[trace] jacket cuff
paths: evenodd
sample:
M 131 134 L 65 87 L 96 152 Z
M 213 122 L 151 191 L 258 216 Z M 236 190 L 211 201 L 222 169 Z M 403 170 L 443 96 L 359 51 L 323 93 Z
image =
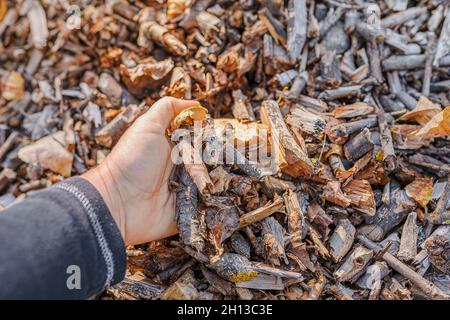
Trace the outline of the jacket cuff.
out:
M 87 215 L 101 253 L 106 265 L 106 279 L 104 289 L 122 281 L 125 275 L 126 265 L 126 260 L 125 245 L 119 229 L 112 216 L 106 204 L 97 189 L 88 181 L 80 177 L 74 177 L 57 184 L 53 187 L 64 190 L 72 194 L 81 204 Z

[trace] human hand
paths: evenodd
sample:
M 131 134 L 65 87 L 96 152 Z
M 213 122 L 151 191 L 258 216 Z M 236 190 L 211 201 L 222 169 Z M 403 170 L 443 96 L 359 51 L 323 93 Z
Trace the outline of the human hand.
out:
M 168 190 L 168 180 L 174 165 L 171 159 L 172 144 L 165 134 L 167 128 L 174 117 L 184 109 L 199 105 L 198 102 L 165 97 L 156 102 L 146 113 L 139 117 L 123 135 L 110 153 L 101 164 L 81 176 L 94 185 L 102 196 L 121 232 L 124 241 L 127 245 L 138 244 L 164 238 L 177 233 L 175 217 L 175 195 Z

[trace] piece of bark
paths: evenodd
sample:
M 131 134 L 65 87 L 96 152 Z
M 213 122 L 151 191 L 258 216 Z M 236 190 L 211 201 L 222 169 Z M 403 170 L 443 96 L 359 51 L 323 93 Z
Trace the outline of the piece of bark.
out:
M 402 275 L 408 279 L 414 284 L 422 290 L 425 294 L 431 298 L 436 299 L 442 299 L 449 300 L 450 296 L 446 294 L 440 289 L 435 285 L 418 274 L 409 267 L 395 257 L 389 252 L 381 252 L 382 248 L 365 237 L 360 235 L 358 239 L 364 246 L 369 248 L 373 250 L 378 254 L 380 252 L 382 258 L 389 266 Z
M 276 74 L 274 78 L 268 83 L 271 84 L 275 83 L 283 87 L 285 87 L 289 85 L 298 75 L 298 71 L 294 69 L 290 69 Z
M 188 73 L 184 68 L 180 67 L 175 67 L 173 69 L 169 86 L 167 90 L 167 95 L 182 99 L 186 99 L 188 100 L 192 99 L 192 83 L 191 78 Z
M 380 138 L 383 155 L 382 156 L 383 163 L 385 168 L 388 172 L 392 172 L 396 170 L 398 165 L 392 139 L 392 135 L 389 127 L 387 123 L 385 112 L 378 106 L 377 114 L 378 124 L 380 132 Z
M 100 91 L 104 93 L 108 98 L 113 106 L 117 108 L 123 106 L 127 106 L 130 104 L 136 104 L 137 100 L 124 88 L 115 80 L 113 76 L 108 73 L 103 72 L 100 76 L 98 83 L 98 87 Z
M 323 189 L 320 197 L 323 199 L 338 205 L 342 207 L 346 208 L 351 205 L 351 201 L 342 191 L 339 182 L 335 181 L 329 181 Z
M 34 164 L 38 164 L 45 169 L 49 169 L 66 177 L 70 177 L 72 169 L 73 158 L 73 154 L 66 149 L 65 133 L 63 131 L 59 131 L 51 135 L 45 137 L 30 145 L 24 147 L 20 149 L 18 155 L 21 160 L 27 163 Z
M 368 117 L 368 118 L 340 124 L 334 126 L 327 130 L 327 134 L 333 142 L 333 140 L 341 141 L 345 142 L 348 136 L 356 132 L 360 132 L 365 128 L 371 128 L 377 126 L 378 121 L 376 117 Z M 341 144 L 343 143 L 338 143 Z
M 358 233 L 362 234 L 374 241 L 380 241 L 385 235 L 402 221 L 412 209 L 414 209 L 416 205 L 414 201 L 407 196 L 405 190 L 397 189 L 391 192 L 391 200 L 390 205 L 381 205 L 377 210 L 375 216 L 367 217 L 366 222 L 369 224 L 358 230 Z
M 281 45 L 286 46 L 287 38 L 286 40 L 287 35 L 280 22 L 275 18 L 273 16 L 267 8 L 262 8 L 258 13 L 258 15 L 261 21 L 265 24 L 271 35 L 275 40 L 278 44 L 283 44 Z
M 6 31 L 8 27 L 15 24 L 19 17 L 18 10 L 17 12 L 16 8 L 10 8 L 2 18 L 1 20 L 0 18 L 0 36 L 2 36 L 5 31 Z
M 450 201 L 450 182 L 447 181 L 445 185 L 444 189 L 436 205 L 435 209 L 430 215 L 429 219 L 432 223 L 437 224 L 443 224 L 448 223 L 446 222 L 450 220 L 450 217 L 446 216 L 445 213 L 448 205 Z
M 188 10 L 187 10 L 186 14 L 182 19 L 180 22 L 180 26 L 185 29 L 189 30 L 196 27 L 197 25 L 196 16 L 201 12 L 206 11 L 206 9 L 210 6 L 212 1 L 210 0 L 198 0 L 200 1 L 195 1 L 195 2 L 192 7 Z
M 306 248 L 306 245 L 307 244 L 303 243 L 289 249 L 286 253 L 287 257 L 295 262 L 299 267 L 301 271 L 306 271 L 307 269 L 315 273 L 316 269 L 310 258 L 309 254 Z
M 254 223 L 263 219 L 280 210 L 283 205 L 283 199 L 279 197 L 278 197 L 271 203 L 269 203 L 262 207 L 250 212 L 245 214 L 240 217 L 240 228 L 242 228 L 246 226 Z
M 181 112 L 171 121 L 170 126 L 167 130 L 167 133 L 170 137 L 174 131 L 182 126 L 193 126 L 197 122 L 201 123 L 205 118 L 208 112 L 208 110 L 199 105 L 192 107 L 186 109 Z M 184 132 L 180 132 L 180 134 L 177 138 L 183 137 Z
M 189 257 L 183 249 L 176 247 L 157 246 L 150 251 L 152 252 L 127 252 L 128 260 L 131 272 L 140 271 L 150 278 L 157 277 L 162 280 L 160 277 L 167 276 L 166 280 L 172 276 L 186 264 Z
M 397 257 L 401 260 L 408 262 L 412 260 L 416 257 L 417 253 L 418 228 L 416 222 L 417 216 L 416 212 L 412 211 L 408 216 L 403 226 L 401 239 L 399 251 Z
M 322 241 L 320 236 L 318 232 L 315 230 L 313 226 L 309 225 L 308 226 L 308 234 L 311 239 L 315 245 L 320 255 L 325 259 L 326 259 L 330 258 L 330 254 L 328 250 Z
M 166 288 L 166 287 L 146 281 L 145 279 L 141 280 L 137 280 L 127 277 L 115 286 L 113 288 L 126 293 L 136 298 L 148 300 L 154 300 L 159 298 Z
M 262 179 L 263 175 L 262 170 L 258 164 L 252 164 L 240 151 L 233 147 L 233 145 L 229 143 L 225 143 L 225 150 L 226 162 L 230 164 L 236 164 L 239 168 L 241 170 L 246 174 L 251 177 L 258 179 Z
M 339 269 L 335 271 L 334 275 L 338 281 L 343 282 L 349 282 L 353 283 L 358 280 L 358 279 L 366 269 L 367 265 L 374 255 L 374 251 L 366 248 L 358 244 L 349 255 Z
M 378 44 L 374 41 L 376 40 L 372 40 L 367 43 L 367 53 L 369 58 L 370 66 L 370 72 L 372 76 L 378 83 L 382 83 L 384 80 L 382 72 L 381 63 L 381 59 Z
M 378 286 L 380 289 L 382 284 L 382 279 L 389 274 L 390 270 L 386 263 L 382 261 L 376 261 L 375 263 L 369 266 L 363 276 L 358 279 L 357 284 L 360 287 L 366 289 L 372 289 Z
M 215 274 L 204 267 L 201 267 L 201 269 L 202 273 L 211 286 L 220 292 L 222 295 L 227 296 L 232 296 L 236 293 L 231 283 L 228 282 L 219 277 Z
M 369 42 L 373 41 L 377 43 L 383 42 L 385 35 L 384 30 L 381 28 L 377 28 L 365 22 L 364 22 L 359 21 L 356 25 L 356 31 L 365 39 Z
M 160 61 L 155 61 L 139 64 L 132 68 L 127 68 L 124 64 L 120 65 L 120 73 L 123 81 L 130 93 L 137 97 L 144 97 L 150 92 L 157 89 L 160 86 L 168 79 L 174 67 L 174 61 L 170 58 Z M 103 81 L 101 77 L 100 82 Z
M 263 38 L 263 53 L 264 61 L 268 64 L 264 66 L 265 71 L 269 74 L 274 74 L 278 71 L 276 69 L 280 67 L 287 68 L 291 66 L 291 63 L 288 54 L 284 48 L 284 47 L 276 43 L 273 38 L 269 34 L 265 34 Z
M 362 93 L 362 85 L 357 85 L 353 86 L 344 86 L 337 89 L 332 89 L 323 91 L 319 96 L 319 98 L 329 101 L 344 98 L 349 98 L 353 97 L 358 96 Z
M 326 17 L 325 18 L 321 23 L 320 28 L 320 37 L 323 38 L 331 28 L 332 27 L 336 24 L 345 13 L 347 10 L 346 8 L 338 6 L 335 10 L 329 10 Z
M 266 258 L 267 261 L 274 265 L 279 266 L 281 261 L 283 261 L 287 264 L 288 262 L 285 251 L 284 246 L 284 229 L 278 222 L 275 218 L 271 217 L 266 217 L 262 222 L 262 239 L 265 250 Z
M 328 50 L 321 58 L 320 64 L 321 72 L 325 86 L 329 88 L 336 88 L 340 86 L 342 82 L 342 77 L 335 51 Z
M 428 258 L 430 263 L 437 269 L 442 272 L 446 274 L 450 271 L 450 227 L 444 225 L 443 231 L 434 233 L 424 242 L 423 246 L 427 253 Z
M 326 277 L 322 274 L 321 274 L 316 278 L 318 279 L 311 279 L 307 284 L 309 288 L 307 294 L 302 297 L 302 300 L 319 300 L 319 299 L 323 292 L 326 285 L 327 281 Z
M 16 178 L 17 174 L 12 170 L 8 168 L 4 168 L 1 172 L 0 170 L 0 192 L 1 192 L 6 189 L 15 178 Z
M 288 191 L 290 189 L 295 189 L 295 185 L 290 181 L 288 181 L 276 178 L 272 176 L 265 176 L 262 183 L 262 188 L 263 186 L 264 191 L 268 196 L 272 196 L 275 193 L 279 195 L 281 195 Z
M 249 280 L 244 282 L 239 282 L 235 284 L 239 288 L 243 288 L 259 290 L 284 290 L 284 286 L 282 281 L 281 278 L 276 276 L 263 274 L 260 274 L 255 277 Z
M 145 21 L 140 25 L 139 36 L 138 43 L 144 44 L 145 39 L 149 39 L 156 42 L 164 48 L 172 53 L 180 56 L 184 56 L 188 54 L 188 49 L 185 44 L 172 34 L 171 34 L 167 28 L 161 25 L 154 21 Z
M 247 97 L 243 94 L 241 90 L 237 89 L 239 90 L 233 91 L 233 95 L 234 103 L 232 106 L 232 110 L 234 118 L 241 121 L 255 121 L 255 116 L 253 110 L 251 106 L 247 100 Z
M 206 208 L 206 214 L 205 221 L 208 228 L 210 232 L 210 238 L 212 238 L 213 243 L 218 247 L 220 247 L 224 241 L 230 237 L 239 227 L 239 212 L 237 208 L 230 200 L 226 202 L 216 204 L 218 205 L 211 204 L 209 208 Z
M 338 152 L 340 153 L 335 153 L 329 154 L 327 153 L 326 157 L 328 160 L 329 164 L 333 171 L 334 176 L 339 180 L 343 180 L 347 178 L 351 175 L 351 173 L 346 171 L 341 158 L 342 158 L 342 147 L 341 149 L 339 145 L 334 144 L 334 146 L 338 146 L 340 151 Z
M 348 10 L 345 14 L 345 30 L 347 33 L 351 33 L 355 30 L 357 25 L 360 21 L 360 12 L 359 12 L 356 10 L 350 9 L 352 10 Z
M 441 177 L 445 177 L 450 171 L 450 165 L 444 163 L 436 159 L 436 158 L 425 155 L 418 153 L 408 157 L 408 162 L 415 165 L 426 168 L 433 172 L 439 176 Z
M 291 109 L 291 113 L 286 117 L 286 123 L 316 137 L 322 137 L 326 126 L 326 122 L 319 114 L 311 112 L 301 106 L 297 106 Z
M 46 13 L 40 3 L 34 0 L 26 12 L 28 18 L 30 22 L 31 37 L 33 44 L 36 48 L 40 49 L 44 48 L 47 44 L 47 39 L 49 35 L 49 31 L 48 30 Z M 23 7 L 20 9 L 24 9 Z
M 356 231 L 354 227 L 348 219 L 341 219 L 335 229 L 333 234 L 331 236 L 329 242 L 330 250 L 330 254 L 334 262 L 337 263 L 341 261 L 342 259 L 348 252 L 352 247 Z
M 292 101 L 298 101 L 299 97 L 304 89 L 307 83 L 307 77 L 308 77 L 306 72 L 302 72 L 304 73 L 299 73 L 294 80 L 289 91 L 289 94 L 286 96 Z
M 389 96 L 381 95 L 379 97 L 381 105 L 386 112 L 397 112 L 404 111 L 405 109 L 402 103 L 392 99 Z
M 238 296 L 241 300 L 251 300 L 253 299 L 253 295 L 251 291 L 251 290 L 244 288 L 236 287 L 235 289 Z
M 417 100 L 409 94 L 406 92 L 402 91 L 398 91 L 396 94 L 397 99 L 406 106 L 409 110 L 413 110 L 417 105 Z
M 355 293 L 352 289 L 345 287 L 341 284 L 338 281 L 336 284 L 327 287 L 327 292 L 328 292 L 334 296 L 337 300 L 354 300 L 353 295 Z
M 312 98 L 305 95 L 300 95 L 298 98 L 298 103 L 306 107 L 306 108 L 310 108 L 315 110 L 319 112 L 325 112 L 329 109 L 327 103 L 319 99 Z
M 350 45 L 350 39 L 349 35 L 345 30 L 345 26 L 343 22 L 339 21 L 333 25 L 327 33 L 322 39 L 320 45 L 324 47 L 322 49 L 330 51 L 334 51 L 339 55 L 343 53 L 349 49 Z
M 16 142 L 17 144 L 17 139 L 20 135 L 19 132 L 15 131 L 13 131 L 3 143 L 4 144 L 0 145 L 0 160 L 4 159 L 3 158 L 7 153 L 14 145 Z
M 340 119 L 341 118 L 350 118 L 367 115 L 373 113 L 374 109 L 374 107 L 366 103 L 362 102 L 357 102 L 352 104 L 346 105 L 342 105 L 337 107 L 333 110 L 333 114 L 336 118 Z
M 426 53 L 425 67 L 424 71 L 424 75 L 422 83 L 422 94 L 426 96 L 430 95 L 430 86 L 432 74 L 432 65 L 436 51 L 436 38 L 434 34 L 435 33 L 430 33 L 429 36 L 429 43 L 427 44 Z
M 447 15 L 444 21 L 439 38 L 436 49 L 435 58 L 434 56 L 433 64 L 434 66 L 438 66 L 440 65 L 439 60 L 450 52 L 450 31 L 449 33 L 450 25 L 450 19 Z
M 281 170 L 286 173 L 295 177 L 301 176 L 310 177 L 313 172 L 313 166 L 310 160 L 303 150 L 298 145 L 289 131 L 284 121 L 278 105 L 275 101 L 271 100 L 267 101 L 264 101 L 261 107 L 261 115 L 263 122 L 270 127 L 272 138 L 272 144 L 275 148 L 277 155 L 277 159 L 279 163 Z
M 198 190 L 192 179 L 185 169 L 180 169 L 179 174 L 180 189 L 177 193 L 176 200 L 176 216 L 181 239 L 185 245 L 191 246 L 198 251 L 203 250 L 204 244 L 197 205 L 198 197 Z
M 343 148 L 345 156 L 348 160 L 353 161 L 353 162 L 360 158 L 369 151 L 373 150 L 375 143 L 380 142 L 379 134 L 376 132 L 371 132 L 366 128 L 365 128 L 352 138 L 346 142 Z
M 291 242 L 294 247 L 300 244 L 306 232 L 306 227 L 305 214 L 300 206 L 297 193 L 289 189 L 283 196 L 285 206 L 288 218 L 288 231 L 291 237 Z
M 296 0 L 290 0 L 288 4 L 288 14 L 289 16 L 287 24 L 287 47 L 291 61 L 294 63 L 298 61 L 300 54 L 303 49 L 306 39 L 307 28 L 308 24 L 307 17 L 306 0 L 294 1 Z
M 250 258 L 251 250 L 250 244 L 249 243 L 240 232 L 235 232 L 231 237 L 231 245 L 233 250 L 238 254 L 247 257 L 245 258 Z
M 182 159 L 184 166 L 191 177 L 197 186 L 198 189 L 201 194 L 205 194 L 214 191 L 214 187 L 206 167 L 201 157 L 200 150 L 197 148 L 192 146 L 189 142 L 183 140 L 177 144 L 181 153 Z
M 302 274 L 297 272 L 289 271 L 272 267 L 258 262 L 254 262 L 253 265 L 254 269 L 258 272 L 284 278 L 297 280 L 298 281 L 303 281 L 304 278 Z
M 402 24 L 426 12 L 428 10 L 424 7 L 412 7 L 408 9 L 397 13 L 392 14 L 382 19 L 381 22 L 382 27 L 387 28 L 391 28 L 398 25 Z
M 219 166 L 213 170 L 209 172 L 209 175 L 214 186 L 213 188 L 214 190 L 213 194 L 219 194 L 224 192 L 228 190 L 232 177 L 228 171 L 224 170 L 223 166 Z
M 220 258 L 209 266 L 218 273 L 218 275 L 225 279 L 234 283 L 247 281 L 257 276 L 258 272 L 254 268 L 251 262 L 246 258 L 237 254 L 229 253 L 225 253 L 219 257 Z
M 126 130 L 141 114 L 145 112 L 147 108 L 145 105 L 130 105 L 120 113 L 110 122 L 97 132 L 95 139 L 96 143 L 103 147 L 110 148 L 116 144 L 119 139 Z
M 382 61 L 383 71 L 406 70 L 422 68 L 425 65 L 426 57 L 423 53 L 418 55 L 399 56 L 393 55 L 386 59 Z
M 366 180 L 362 180 L 354 179 L 343 187 L 342 190 L 350 201 L 353 206 L 356 210 L 360 211 L 370 216 L 375 215 L 376 211 L 376 206 L 373 192 L 370 183 Z
M 199 293 L 195 286 L 196 281 L 193 274 L 192 270 L 187 270 L 183 275 L 163 292 L 161 293 L 160 298 L 162 300 L 195 300 L 199 298 Z
M 318 229 L 321 233 L 323 239 L 326 240 L 328 239 L 329 229 L 329 225 L 333 223 L 333 221 L 332 217 L 328 215 L 325 211 L 316 201 L 312 201 L 309 205 L 307 210 L 307 214 L 309 221 L 313 222 L 314 224 Z
M 404 54 L 412 54 L 416 52 L 411 52 L 411 50 L 409 46 L 408 45 L 408 40 L 406 39 L 401 35 L 394 31 L 390 29 L 386 29 L 385 42 L 385 43 L 399 51 L 400 51 Z

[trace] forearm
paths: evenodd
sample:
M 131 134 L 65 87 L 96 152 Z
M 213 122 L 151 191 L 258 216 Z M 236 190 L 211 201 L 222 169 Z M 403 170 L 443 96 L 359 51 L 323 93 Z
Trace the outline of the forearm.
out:
M 75 178 L 46 190 L 38 192 L 20 203 L 0 213 L 0 298 L 29 298 L 86 299 L 100 292 L 108 286 L 118 282 L 124 277 L 126 261 L 124 244 L 119 230 L 100 194 L 89 182 L 81 178 Z M 80 288 L 77 288 L 76 278 L 72 277 L 80 269 Z

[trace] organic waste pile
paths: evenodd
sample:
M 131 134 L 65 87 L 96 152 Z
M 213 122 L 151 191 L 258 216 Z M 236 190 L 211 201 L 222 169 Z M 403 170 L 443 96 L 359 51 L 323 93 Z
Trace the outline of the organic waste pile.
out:
M 198 100 L 204 106 L 185 110 L 175 118 L 167 132 L 181 158 L 168 188 L 177 193 L 178 236 L 127 249 L 128 267 L 126 279 L 100 296 L 104 299 L 384 299 L 448 299 L 450 295 L 450 182 L 450 103 L 450 13 L 446 1 L 280 0 L 151 0 L 107 1 L 85 0 L 0 0 L 0 211 L 20 201 L 33 192 L 85 171 L 102 161 L 129 125 L 163 95 Z

